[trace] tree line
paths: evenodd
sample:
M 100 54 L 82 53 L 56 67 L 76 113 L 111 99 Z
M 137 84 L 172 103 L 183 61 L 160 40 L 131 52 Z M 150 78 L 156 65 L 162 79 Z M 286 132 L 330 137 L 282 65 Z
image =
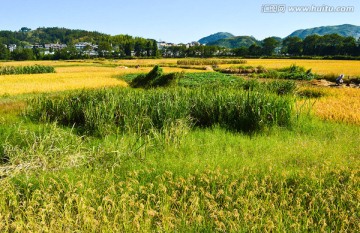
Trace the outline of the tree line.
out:
M 360 56 L 360 37 L 357 41 L 354 37 L 344 37 L 336 34 L 323 35 L 325 36 L 313 35 L 307 36 L 304 40 L 298 37 L 288 37 L 282 40 L 276 37 L 268 37 L 259 43 L 255 43 L 248 47 L 244 46 L 232 49 L 216 46 L 206 46 L 204 45 L 188 47 L 181 45 L 172 46 L 163 48 L 161 53 L 163 57 L 208 57 L 225 56 L 246 57 L 277 56 L 284 56 L 288 57 L 297 56 L 350 56 L 355 57 Z
M 272 37 L 264 39 L 260 45 L 254 44 L 249 47 L 243 47 L 237 48 L 232 51 L 235 56 L 271 56 L 275 55 L 294 56 L 360 56 L 360 37 L 357 41 L 354 37 L 344 37 L 337 34 L 329 34 L 324 36 L 316 35 L 310 35 L 303 39 L 296 37 L 288 37 L 280 41 L 279 41 Z

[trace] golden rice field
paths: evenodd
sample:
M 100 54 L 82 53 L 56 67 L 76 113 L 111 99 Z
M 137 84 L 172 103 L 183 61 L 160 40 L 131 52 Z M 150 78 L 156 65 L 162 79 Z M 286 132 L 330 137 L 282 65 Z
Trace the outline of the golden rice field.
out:
M 360 89 L 350 88 L 322 88 L 326 96 L 319 99 L 314 102 L 313 110 L 316 115 L 323 119 L 327 120 L 331 120 L 339 122 L 344 122 L 358 124 L 360 125 Z
M 0 62 L 0 66 L 21 66 L 38 64 L 54 66 L 57 72 L 53 74 L 15 75 L 0 76 L 0 95 L 13 95 L 29 93 L 36 93 L 95 88 L 113 86 L 128 86 L 125 82 L 116 78 L 126 74 L 139 73 L 145 73 L 150 71 L 152 65 L 159 64 L 164 64 L 164 72 L 206 72 L 198 69 L 184 69 L 176 67 L 176 63 L 178 59 L 134 59 L 132 60 L 89 60 L 67 61 L 34 61 L 12 62 Z M 328 94 L 314 103 L 314 113 L 318 116 L 324 119 L 360 124 L 360 105 L 359 101 L 360 93 L 360 89 L 354 89 L 344 88 L 340 89 L 330 88 L 322 88 Z M 256 66 L 261 65 L 268 68 L 276 68 L 289 66 L 295 64 L 311 69 L 316 73 L 327 74 L 336 74 L 343 73 L 352 76 L 360 76 L 360 61 L 311 60 L 261 59 L 247 59 L 247 65 Z M 133 67 L 137 65 L 141 67 L 137 69 Z M 220 65 L 225 67 L 230 65 Z
M 126 86 L 127 84 L 123 81 L 112 78 L 110 73 L 106 72 L 98 72 L 95 74 L 92 72 L 81 72 L 77 73 L 72 73 L 71 75 L 67 73 L 44 74 L 28 75 L 10 75 L 5 77 L 1 77 L 0 90 L 0 95 L 12 95 L 28 93 L 34 93 L 49 92 L 70 90 L 88 88 L 96 88 L 110 86 Z
M 69 62 L 43 61 L 37 62 L 14 62 L 0 63 L 0 66 L 4 65 L 8 66 L 12 65 L 16 66 L 23 65 L 21 66 L 38 64 L 45 65 L 52 65 L 56 67 L 56 73 L 50 74 L 15 75 L 10 75 L 0 76 L 0 95 L 13 95 L 29 93 L 35 93 L 61 91 L 69 90 L 82 89 L 96 88 L 112 86 L 127 86 L 126 82 L 115 78 L 123 75 L 137 73 L 146 73 L 151 70 L 151 66 L 138 68 L 130 68 L 122 66 L 115 66 L 111 67 L 107 66 L 94 66 L 94 63 L 85 64 L 80 62 L 74 62 L 69 66 Z M 184 69 L 173 67 L 164 67 L 164 72 L 180 72 Z M 184 72 L 202 72 L 204 71 L 188 69 Z
M 315 73 L 324 74 L 338 74 L 343 73 L 347 76 L 360 76 L 360 61 L 332 60 L 312 60 L 294 59 L 296 60 L 288 59 L 244 59 L 247 61 L 246 65 L 253 66 L 257 66 L 261 65 L 268 68 L 277 68 L 289 66 L 295 64 L 299 66 L 303 66 L 308 69 L 312 69 Z M 36 64 L 43 65 L 48 65 L 56 67 L 77 66 L 82 66 L 86 67 L 91 66 L 137 66 L 135 65 L 144 66 L 152 66 L 158 64 L 166 66 L 176 66 L 178 59 L 132 59 L 130 60 L 86 60 L 64 61 L 33 61 L 11 62 L 0 62 L 0 66 L 9 66 L 32 65 Z M 230 65 L 219 65 L 222 67 L 226 67 Z
M 313 72 L 320 74 L 345 74 L 345 76 L 360 76 L 360 61 L 354 61 L 332 60 L 301 60 L 279 59 L 247 59 L 247 65 L 253 66 L 257 66 L 261 65 L 267 68 L 277 68 L 286 67 L 295 64 L 299 66 L 303 66 L 307 69 L 311 68 Z

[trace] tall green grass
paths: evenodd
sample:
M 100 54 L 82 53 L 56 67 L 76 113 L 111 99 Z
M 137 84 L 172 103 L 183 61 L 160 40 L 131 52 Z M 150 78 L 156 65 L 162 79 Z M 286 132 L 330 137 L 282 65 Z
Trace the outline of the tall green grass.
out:
M 186 89 L 182 88 L 145 90 L 121 89 L 117 88 L 94 91 L 84 91 L 56 98 L 35 98 L 30 101 L 27 115 L 35 120 L 55 121 L 63 125 L 76 127 L 84 132 L 103 135 L 117 130 L 123 132 L 138 131 L 145 132 L 153 128 L 159 129 L 180 119 L 187 120 L 194 126 L 207 127 L 218 125 L 233 131 L 253 132 L 262 130 L 273 125 L 289 126 L 291 122 L 293 99 L 287 96 L 281 97 L 267 92 L 245 91 L 219 87 L 221 88 L 208 88 Z
M 319 76 L 316 74 L 312 73 L 312 70 L 310 69 L 307 70 L 303 67 L 295 65 L 290 65 L 292 66 L 278 69 L 267 70 L 269 71 L 259 74 L 259 77 L 264 78 L 280 79 L 301 80 L 311 80 L 316 78 Z
M 0 67 L 0 75 L 11 75 L 28 74 L 32 74 L 51 73 L 55 73 L 55 68 L 51 66 L 35 65 L 31 65 L 33 66 L 4 66 Z

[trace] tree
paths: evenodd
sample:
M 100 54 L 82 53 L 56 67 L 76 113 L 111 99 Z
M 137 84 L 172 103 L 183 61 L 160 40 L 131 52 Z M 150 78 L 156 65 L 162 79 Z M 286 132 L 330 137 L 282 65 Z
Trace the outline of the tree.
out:
M 70 58 L 70 54 L 69 54 L 67 49 L 65 47 L 64 49 L 58 50 L 56 50 L 54 55 L 53 58 L 53 59 L 58 60 L 68 60 Z
M 0 40 L 0 60 L 5 60 L 9 59 L 9 51 L 7 47 L 5 47 L 5 44 L 4 46 Z
M 135 55 L 138 57 L 143 56 L 143 50 L 144 52 L 145 48 L 144 42 L 143 44 L 141 40 L 137 40 L 135 43 L 134 48 Z
M 146 52 L 146 56 L 149 57 L 151 56 L 152 44 L 150 40 L 148 40 L 146 44 L 146 49 L 145 47 Z
M 319 48 L 320 36 L 315 34 L 316 35 L 311 35 L 306 37 L 303 41 L 303 54 L 306 55 L 319 55 Z
M 219 49 L 217 46 L 202 46 L 203 48 L 203 56 L 206 57 L 211 57 L 215 56 Z
M 21 32 L 26 33 L 30 31 L 31 31 L 31 29 L 27 27 L 22 27 L 20 30 Z
M 110 43 L 106 41 L 101 41 L 103 42 L 99 42 L 98 46 L 98 50 L 99 56 L 104 57 L 108 56 L 112 50 L 112 47 Z
M 11 54 L 11 58 L 18 61 L 27 60 L 33 60 L 34 58 L 33 52 L 32 49 L 18 49 L 14 50 Z
M 33 53 L 34 57 L 38 60 L 39 59 L 41 59 L 41 53 L 39 48 L 33 47 L 32 51 L 33 49 Z
M 124 46 L 124 51 L 126 56 L 131 57 L 132 55 L 133 48 L 133 44 L 131 42 L 127 42 Z
M 284 39 L 282 45 L 283 43 L 283 52 L 287 54 L 294 55 L 301 55 L 302 53 L 303 48 L 302 43 L 302 39 L 298 37 L 288 37 Z
M 272 37 L 268 37 L 263 40 L 263 44 L 262 53 L 265 55 L 270 56 L 274 54 L 275 48 L 279 46 L 280 42 L 274 38 Z
M 348 55 L 357 56 L 357 48 L 356 39 L 353 37 L 345 37 L 343 41 L 343 47 L 341 49 L 341 53 L 344 55 Z
M 154 57 L 158 57 L 159 55 L 157 43 L 157 41 L 153 40 L 152 45 L 152 56 Z
M 319 55 L 324 55 L 322 56 L 331 55 L 337 55 L 341 53 L 341 48 L 343 47 L 343 43 L 344 37 L 341 36 L 337 34 L 329 34 L 319 37 L 317 45 L 319 46 Z
M 249 48 L 243 46 L 239 48 L 237 48 L 232 50 L 232 52 L 235 56 L 239 56 L 242 57 L 248 55 L 249 55 Z
M 258 45 L 254 44 L 250 46 L 249 49 L 249 55 L 256 56 L 260 56 L 262 53 L 262 47 Z

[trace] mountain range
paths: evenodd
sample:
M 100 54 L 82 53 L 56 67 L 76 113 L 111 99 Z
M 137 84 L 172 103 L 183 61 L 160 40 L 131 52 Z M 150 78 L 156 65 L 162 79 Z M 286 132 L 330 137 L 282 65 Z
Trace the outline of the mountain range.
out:
M 219 46 L 229 48 L 237 48 L 242 46 L 247 47 L 253 44 L 259 44 L 262 42 L 251 36 L 234 36 L 233 34 L 225 32 L 219 32 L 203 38 L 197 41 L 202 44 Z M 307 29 L 303 29 L 297 30 L 286 37 L 293 37 L 297 36 L 303 39 L 310 35 L 316 34 L 321 36 L 323 35 L 336 33 L 342 36 L 351 36 L 356 38 L 356 39 L 360 38 L 360 26 L 357 26 L 349 24 L 342 24 L 344 25 L 328 26 L 316 27 Z M 281 39 L 282 38 L 276 38 Z
M 299 37 L 303 39 L 310 35 L 311 35 L 315 34 L 323 36 L 321 35 L 331 34 L 335 33 L 346 37 L 351 36 L 356 38 L 360 38 L 360 26 L 357 26 L 349 24 L 342 24 L 344 25 L 330 26 L 325 26 L 306 29 L 303 29 L 297 30 L 290 34 L 289 37 L 293 37 L 295 36 Z

